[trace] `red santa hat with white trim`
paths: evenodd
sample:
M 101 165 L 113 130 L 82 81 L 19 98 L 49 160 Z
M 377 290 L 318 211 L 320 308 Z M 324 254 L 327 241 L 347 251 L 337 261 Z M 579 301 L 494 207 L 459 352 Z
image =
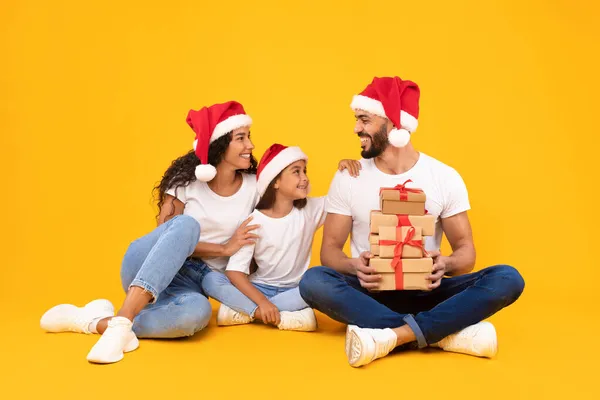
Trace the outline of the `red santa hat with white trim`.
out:
M 234 101 L 230 101 L 225 103 L 213 105 L 209 107 L 204 107 L 198 111 L 192 110 L 189 111 L 186 121 L 196 134 L 193 146 L 196 155 L 200 161 L 200 165 L 196 167 L 195 172 L 196 178 L 201 181 L 207 182 L 213 179 L 216 174 L 216 168 L 208 163 L 208 152 L 210 144 L 221 137 L 236 129 L 247 126 L 251 126 L 252 120 L 246 113 L 243 107 L 240 103 Z
M 300 160 L 308 160 L 308 158 L 299 147 L 295 146 L 288 147 L 277 143 L 270 146 L 263 155 L 257 167 L 257 187 L 260 197 L 262 197 L 269 185 L 278 174 L 291 164 Z
M 388 139 L 391 144 L 396 147 L 403 147 L 407 145 L 410 140 L 410 135 L 416 130 L 418 125 L 419 103 L 420 91 L 417 84 L 408 80 L 403 80 L 398 77 L 375 77 L 371 83 L 358 95 L 354 95 L 351 105 L 352 110 L 363 110 L 368 112 L 388 119 L 393 123 L 394 127 L 388 135 Z

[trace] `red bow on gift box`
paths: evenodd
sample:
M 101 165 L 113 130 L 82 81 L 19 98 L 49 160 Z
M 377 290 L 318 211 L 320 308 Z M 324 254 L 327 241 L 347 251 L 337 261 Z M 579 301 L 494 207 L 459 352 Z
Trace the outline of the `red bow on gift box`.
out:
M 399 227 L 396 231 L 396 240 L 379 240 L 379 246 L 389 246 L 394 245 L 394 256 L 392 260 L 391 265 L 395 272 L 396 289 L 402 290 L 404 286 L 403 278 L 402 257 L 403 249 L 404 245 L 420 248 L 422 251 L 424 256 L 426 257 L 430 254 L 424 249 L 422 240 L 413 240 L 415 233 L 415 228 L 411 226 L 408 230 L 404 238 L 401 238 L 401 231 Z
M 407 188 L 405 184 L 413 182 L 409 179 L 403 183 L 397 185 L 392 188 L 381 188 L 380 191 L 380 195 L 383 190 L 396 190 L 400 192 L 399 195 L 401 201 L 407 201 L 408 199 L 408 193 L 420 193 L 424 192 L 420 189 Z

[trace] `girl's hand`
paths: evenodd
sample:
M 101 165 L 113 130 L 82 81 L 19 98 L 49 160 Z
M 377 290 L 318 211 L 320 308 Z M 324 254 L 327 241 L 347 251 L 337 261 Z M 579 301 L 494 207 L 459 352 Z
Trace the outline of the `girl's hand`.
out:
M 277 307 L 268 300 L 263 303 L 259 304 L 258 307 L 262 319 L 264 323 L 270 323 L 276 326 L 280 324 L 280 313 Z
M 224 246 L 224 255 L 230 257 L 236 253 L 240 248 L 246 245 L 255 244 L 253 239 L 257 239 L 260 237 L 255 234 L 250 232 L 258 228 L 261 225 L 247 225 L 253 219 L 252 215 L 249 218 L 245 220 L 235 232 L 228 242 Z
M 362 167 L 359 161 L 355 160 L 348 159 L 344 159 L 339 162 L 338 166 L 338 170 L 341 171 L 347 169 L 349 173 L 352 177 L 356 177 L 359 176 L 359 172 L 362 168 Z

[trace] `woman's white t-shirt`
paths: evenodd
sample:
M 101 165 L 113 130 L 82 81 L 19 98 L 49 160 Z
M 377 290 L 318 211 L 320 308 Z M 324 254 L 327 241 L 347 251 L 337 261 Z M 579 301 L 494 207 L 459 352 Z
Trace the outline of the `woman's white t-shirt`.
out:
M 251 215 L 254 217 L 251 223 L 262 225 L 255 231 L 260 237 L 254 245 L 248 245 L 243 247 L 229 259 L 226 270 L 243 272 L 249 275 L 251 263 L 253 256 L 259 269 L 249 277 L 251 282 L 280 287 L 290 287 L 297 286 L 302 276 L 307 269 L 310 262 L 313 237 L 316 230 L 323 225 L 325 217 L 325 197 L 313 198 L 308 197 L 306 206 L 299 210 L 295 206 L 289 214 L 281 218 L 271 218 L 256 209 Z
M 165 192 L 175 197 L 184 203 L 185 207 L 183 213 L 196 219 L 200 225 L 200 242 L 223 244 L 229 240 L 237 229 L 253 210 L 258 201 L 258 195 L 255 175 L 242 173 L 243 181 L 238 191 L 231 196 L 225 197 L 218 195 L 210 189 L 207 183 L 197 180 L 184 187 L 170 189 Z M 201 258 L 212 270 L 225 271 L 229 257 Z

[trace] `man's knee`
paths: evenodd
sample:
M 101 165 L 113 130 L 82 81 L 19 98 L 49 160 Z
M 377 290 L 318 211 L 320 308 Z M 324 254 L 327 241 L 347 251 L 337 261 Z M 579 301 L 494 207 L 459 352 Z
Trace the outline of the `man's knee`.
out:
M 335 271 L 330 268 L 322 266 L 316 266 L 307 270 L 303 276 L 299 284 L 299 288 L 300 294 L 304 300 L 308 302 L 315 297 L 319 297 L 327 293 L 331 290 L 329 279 Z
M 520 296 L 524 290 L 525 284 L 524 279 L 517 269 L 509 265 L 498 265 L 493 268 L 494 275 L 498 278 L 499 289 L 502 293 L 503 297 L 512 302 L 516 301 Z

